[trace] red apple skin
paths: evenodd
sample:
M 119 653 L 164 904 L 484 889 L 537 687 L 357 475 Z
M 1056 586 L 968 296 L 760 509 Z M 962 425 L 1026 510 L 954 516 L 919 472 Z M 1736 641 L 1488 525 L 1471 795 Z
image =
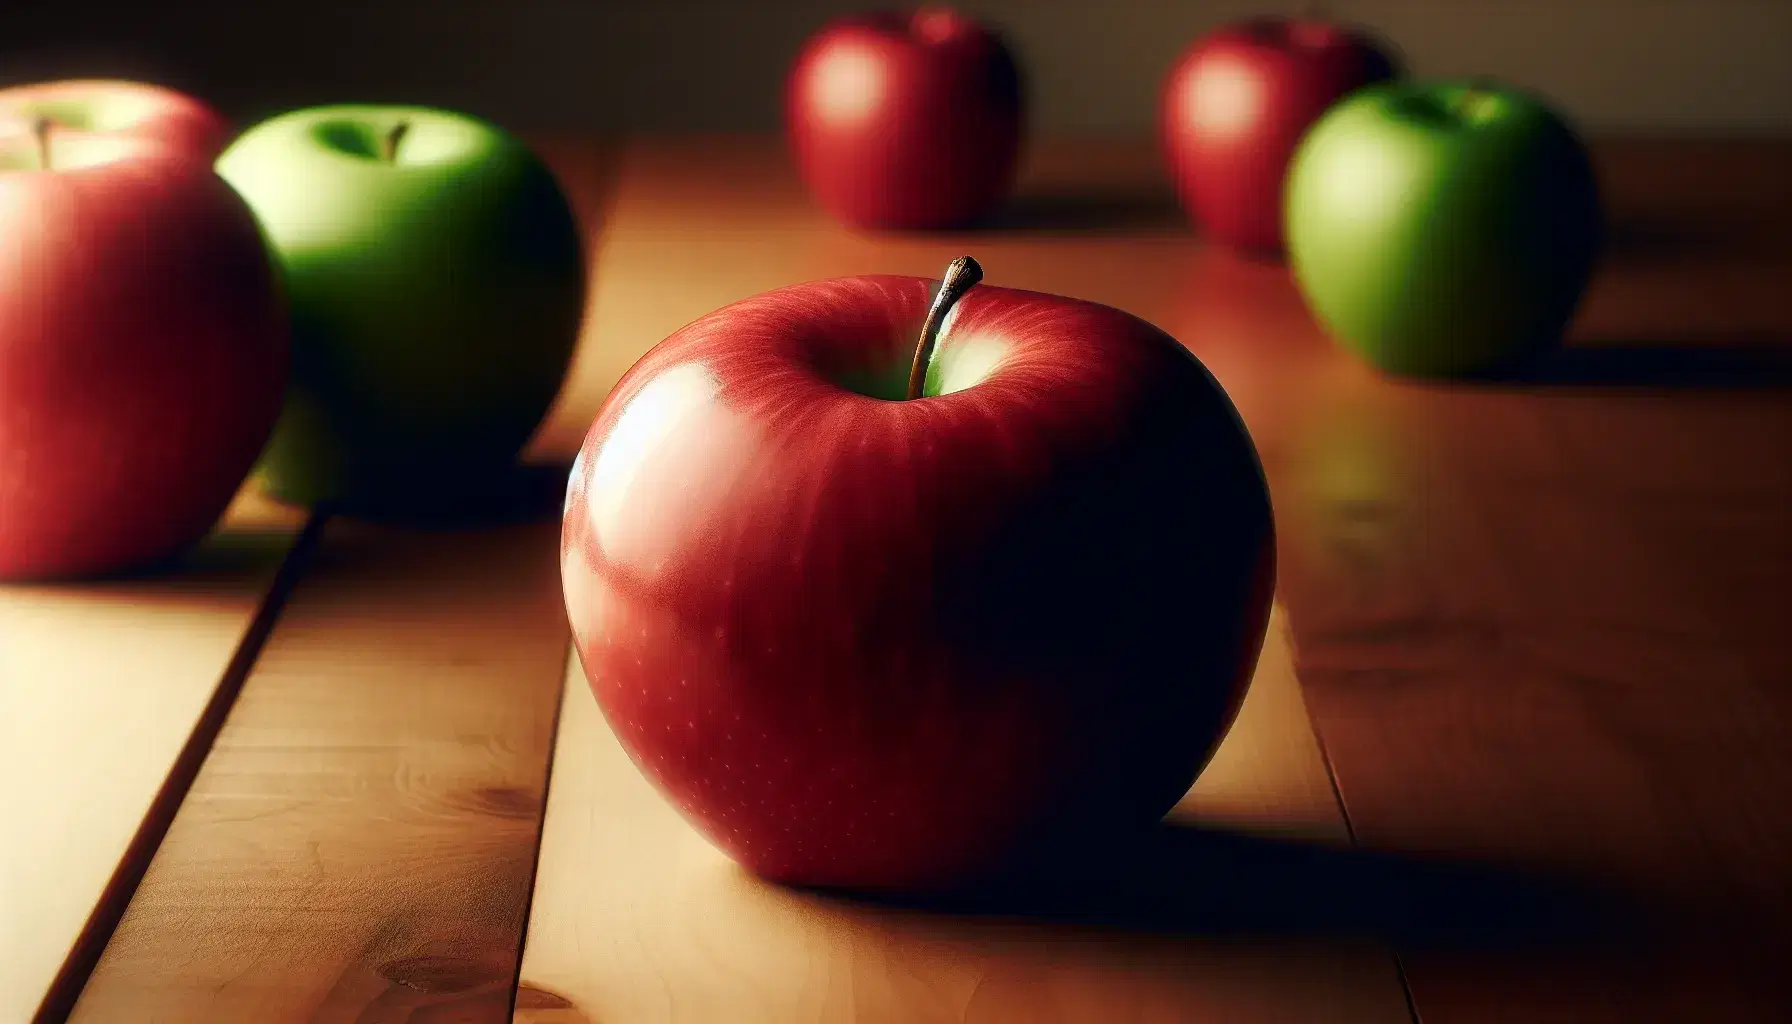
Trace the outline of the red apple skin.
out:
M 36 109 L 70 103 L 98 102 L 135 108 L 135 113 L 119 122 L 97 126 L 92 132 L 110 135 L 129 135 L 159 141 L 208 163 L 214 161 L 234 134 L 230 122 L 212 106 L 186 93 L 153 84 L 103 79 L 72 79 L 0 89 L 0 114 L 30 121 Z M 88 133 L 64 126 L 60 131 L 64 134 Z
M 1400 75 L 1396 59 L 1375 40 L 1358 30 L 1318 20 L 1260 18 L 1224 25 L 1198 40 L 1166 75 L 1159 103 L 1159 144 L 1181 205 L 1204 234 L 1230 247 L 1265 254 L 1280 254 L 1285 244 L 1283 221 L 1284 181 L 1291 156 L 1304 133 L 1334 102 L 1362 87 Z
M 807 41 L 787 78 L 785 101 L 786 137 L 799 175 L 820 206 L 849 226 L 873 229 L 935 229 L 963 225 L 995 210 L 1013 187 L 1025 126 L 1024 86 L 1014 56 L 996 32 L 958 13 L 938 8 L 914 12 L 864 15 L 832 21 Z
M 187 549 L 217 521 L 250 470 L 281 409 L 289 358 L 284 298 L 257 225 L 246 205 L 207 165 L 149 139 L 85 135 L 55 144 L 70 165 L 60 169 L 0 171 L 0 579 L 16 581 L 101 575 L 146 567 Z
M 789 884 L 866 891 L 939 889 L 974 880 L 1061 840 L 1153 825 L 1183 796 L 1231 723 L 1262 645 L 1274 581 L 1274 530 L 1261 465 L 1229 399 L 1188 351 L 1152 326 L 1113 308 L 1056 296 L 981 285 L 961 300 L 940 351 L 980 338 L 1007 338 L 1011 354 L 984 381 L 961 391 L 912 401 L 884 401 L 837 386 L 842 375 L 864 370 L 904 377 L 934 282 L 910 277 L 856 277 L 788 287 L 721 308 L 654 347 L 619 383 L 595 420 L 569 482 L 562 546 L 563 583 L 577 649 L 597 702 L 638 767 L 712 843 L 757 875 Z

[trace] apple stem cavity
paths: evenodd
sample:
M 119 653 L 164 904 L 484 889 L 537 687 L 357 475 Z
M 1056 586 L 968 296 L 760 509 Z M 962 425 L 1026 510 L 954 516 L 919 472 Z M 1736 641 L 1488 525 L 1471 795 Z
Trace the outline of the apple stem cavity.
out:
M 55 121 L 46 116 L 40 116 L 33 119 L 32 130 L 36 142 L 41 169 L 47 170 L 51 169 L 51 136 Z
M 1494 80 L 1486 78 L 1477 78 L 1470 81 L 1459 97 L 1456 106 L 1457 117 L 1468 119 L 1479 114 L 1483 105 L 1490 100 L 1498 85 Z
M 928 370 L 944 322 L 954 305 L 974 286 L 982 280 L 983 272 L 980 264 L 971 256 L 962 256 L 953 260 L 945 272 L 939 289 L 928 311 L 917 342 L 908 384 L 906 398 L 911 401 L 922 397 Z
M 392 126 L 383 139 L 382 158 L 387 164 L 396 162 L 399 145 L 410 129 L 409 122 L 401 121 Z

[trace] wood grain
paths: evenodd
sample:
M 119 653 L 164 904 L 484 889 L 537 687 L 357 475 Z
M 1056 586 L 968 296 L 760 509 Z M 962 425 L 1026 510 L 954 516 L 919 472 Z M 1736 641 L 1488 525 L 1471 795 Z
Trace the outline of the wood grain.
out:
M 103 1022 L 470 1021 L 500 1019 L 508 1012 L 567 643 L 557 572 L 557 523 L 543 522 L 451 532 L 404 532 L 333 520 L 80 1000 L 72 1019 Z
M 1402 1022 L 1409 1019 L 1393 959 L 1372 940 L 1347 934 L 1191 937 L 1086 928 L 1030 905 L 978 916 L 872 906 L 775 887 L 747 876 L 691 830 L 641 776 L 609 731 L 576 664 L 569 675 L 515 1019 L 520 1024 L 629 1021 L 832 1022 L 1164 1022 L 1185 1020 Z M 1304 713 L 1281 623 L 1277 620 L 1247 703 L 1218 756 L 1173 817 L 1224 836 L 1234 829 L 1280 837 L 1275 847 L 1333 851 L 1346 842 L 1345 827 Z M 1222 878 L 1159 880 L 1170 887 L 1193 883 L 1204 900 L 1236 885 L 1299 884 L 1292 877 L 1245 872 L 1235 863 Z
M 1624 943 L 1518 944 L 1493 957 L 1416 946 L 1403 951 L 1417 1007 L 1427 1024 L 1493 1021 L 1766 1021 L 1792 1018 L 1792 998 L 1774 954 L 1792 944 L 1792 650 L 1785 639 L 1792 579 L 1792 402 L 1783 368 L 1792 340 L 1791 145 L 1634 145 L 1607 149 L 1606 178 L 1620 232 L 1577 331 L 1586 347 L 1570 375 L 1469 388 L 1396 384 L 1341 364 L 1309 384 L 1291 458 L 1271 467 L 1278 504 L 1290 524 L 1281 585 L 1302 650 L 1301 678 L 1360 839 L 1386 848 L 1459 850 L 1508 869 L 1543 870 L 1616 891 L 1638 918 Z M 1735 349 L 1781 358 L 1778 372 L 1746 370 Z M 1710 372 L 1728 349 L 1730 370 Z
M 1286 487 L 1305 491 L 1309 531 L 1287 561 L 1283 585 L 1303 638 L 1303 676 L 1356 827 L 1365 841 L 1396 847 L 1467 850 L 1492 863 L 1548 870 L 1623 890 L 1661 932 L 1623 955 L 1589 948 L 1578 965 L 1559 951 L 1516 950 L 1498 963 L 1409 950 L 1414 995 L 1427 1021 L 1785 1020 L 1792 1003 L 1767 952 L 1792 944 L 1792 799 L 1792 666 L 1784 636 L 1792 566 L 1792 404 L 1781 394 L 1395 394 L 1365 382 L 1355 416 L 1374 408 L 1382 429 L 1317 444 L 1353 446 L 1349 459 L 1379 468 L 1388 484 L 1372 498 L 1323 495 L 1312 466 L 1289 470 Z
M 70 997 L 82 981 L 81 947 L 103 943 L 184 790 L 183 751 L 204 752 L 216 724 L 206 724 L 208 708 L 229 699 L 245 670 L 252 625 L 303 522 L 302 516 L 248 495 L 237 501 L 212 536 L 165 571 L 126 580 L 74 585 L 0 586 L 0 780 L 0 816 L 6 836 L 0 843 L 0 1021 L 30 1021 L 42 1005 Z

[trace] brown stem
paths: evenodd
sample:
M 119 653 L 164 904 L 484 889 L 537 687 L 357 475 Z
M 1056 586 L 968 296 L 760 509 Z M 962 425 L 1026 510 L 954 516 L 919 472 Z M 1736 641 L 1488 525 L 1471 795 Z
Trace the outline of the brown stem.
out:
M 47 116 L 38 116 L 33 121 L 32 129 L 36 142 L 41 169 L 47 170 L 51 168 L 51 151 L 50 138 L 55 122 Z
M 946 317 L 957 301 L 983 278 L 983 272 L 979 263 L 971 256 L 962 256 L 953 260 L 947 269 L 921 329 L 916 347 L 907 389 L 907 399 L 912 400 L 922 397 L 929 365 Z
M 1322 0 L 1310 0 L 1302 5 L 1300 16 L 1302 20 L 1313 21 L 1326 21 L 1330 19 L 1328 5 Z
M 392 163 L 396 160 L 399 145 L 410 129 L 408 122 L 401 121 L 392 126 L 383 140 L 382 155 L 385 162 Z

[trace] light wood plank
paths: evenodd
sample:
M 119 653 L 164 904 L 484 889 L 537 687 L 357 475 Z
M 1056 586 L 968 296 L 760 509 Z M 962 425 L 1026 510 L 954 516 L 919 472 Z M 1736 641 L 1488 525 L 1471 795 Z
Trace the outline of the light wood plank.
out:
M 166 571 L 125 580 L 75 585 L 0 585 L 0 817 L 0 1021 L 29 1021 L 54 988 L 81 981 L 78 948 L 85 941 L 103 942 L 185 787 L 179 764 L 190 743 L 201 753 L 210 739 L 203 720 L 215 697 L 227 701 L 239 680 L 226 677 L 303 522 L 303 516 L 248 494 L 235 502 L 217 531 Z M 56 981 L 66 966 L 75 976 Z
M 558 524 L 550 522 L 455 532 L 402 532 L 335 520 L 329 527 L 214 748 L 77 1005 L 73 1020 L 129 1024 L 502 1019 L 509 1005 L 567 645 L 557 572 Z
M 575 663 L 567 687 L 518 1000 L 517 1023 L 728 1021 L 735 1024 L 990 1022 L 1323 1021 L 1403 1022 L 1409 1019 L 1392 957 L 1370 941 L 1351 938 L 1168 937 L 1078 929 L 1065 925 L 899 911 L 804 894 L 760 882 L 742 872 L 688 827 L 636 770 L 603 720 Z M 1174 816 L 1178 821 L 1255 830 L 1328 848 L 1345 842 L 1345 827 L 1305 715 L 1279 617 L 1244 709 L 1219 754 Z M 1214 879 L 1215 892 L 1237 879 Z

